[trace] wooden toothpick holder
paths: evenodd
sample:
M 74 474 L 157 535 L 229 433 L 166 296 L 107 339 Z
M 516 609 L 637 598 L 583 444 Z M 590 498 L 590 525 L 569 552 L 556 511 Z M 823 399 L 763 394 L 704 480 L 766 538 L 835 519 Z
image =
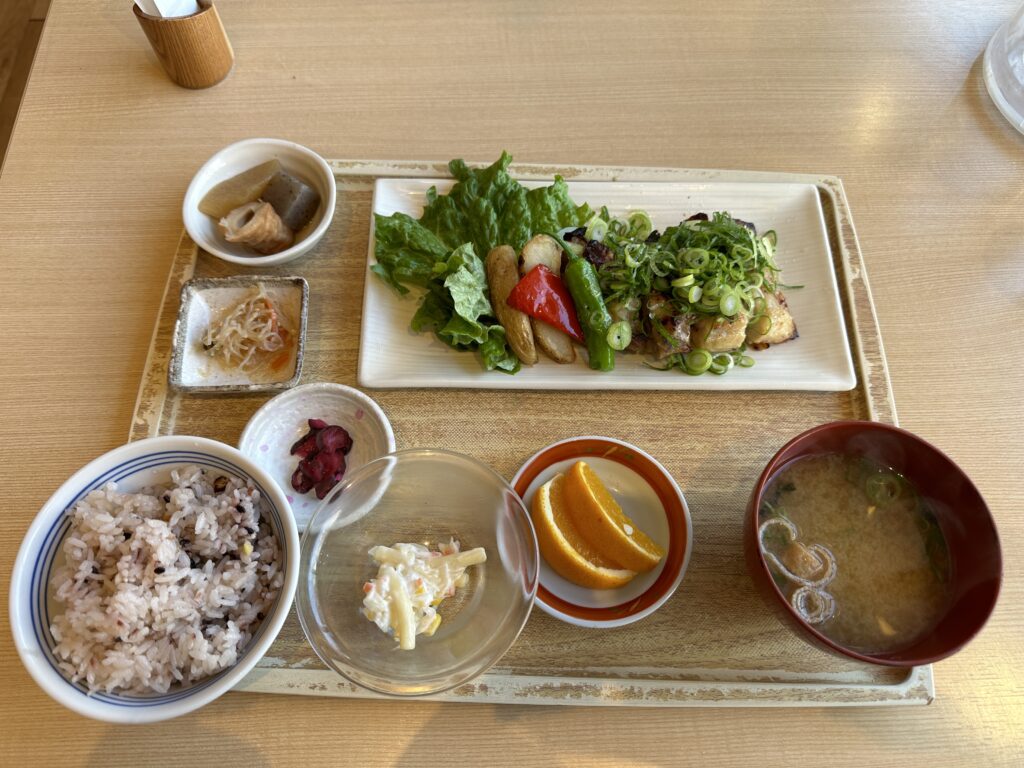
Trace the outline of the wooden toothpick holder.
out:
M 201 11 L 190 16 L 174 18 L 155 17 L 142 11 L 133 3 L 133 11 L 165 71 L 173 82 L 186 88 L 201 89 L 215 85 L 225 78 L 231 70 L 234 62 L 233 50 L 216 9 L 210 0 L 197 0 Z

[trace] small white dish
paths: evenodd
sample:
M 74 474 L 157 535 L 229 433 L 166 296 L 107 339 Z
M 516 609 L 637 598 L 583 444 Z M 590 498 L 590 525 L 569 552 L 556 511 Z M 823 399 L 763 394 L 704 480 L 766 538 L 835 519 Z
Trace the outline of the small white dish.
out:
M 276 396 L 261 407 L 251 418 L 244 429 L 239 442 L 240 451 L 269 473 L 285 493 L 300 529 L 304 529 L 321 502 L 313 491 L 302 495 L 292 487 L 291 479 L 300 459 L 290 453 L 291 446 L 308 432 L 308 419 L 321 419 L 329 424 L 341 426 L 349 432 L 353 443 L 351 451 L 346 458 L 346 477 L 368 462 L 395 451 L 396 443 L 390 422 L 378 404 L 359 390 L 341 384 L 322 382 L 303 385 Z
M 190 280 L 182 286 L 179 312 L 174 331 L 168 382 L 176 389 L 193 392 L 250 392 L 286 389 L 298 383 L 301 373 L 304 350 L 309 288 L 304 277 L 236 276 L 224 278 L 203 278 Z M 263 367 L 251 372 L 227 368 L 204 352 L 202 346 L 203 338 L 213 319 L 221 317 L 243 301 L 252 296 L 255 288 L 262 288 L 276 307 L 283 326 L 289 331 L 284 351 L 290 355 L 277 369 Z
M 185 227 L 190 237 L 203 249 L 223 260 L 248 266 L 263 266 L 287 263 L 304 255 L 316 245 L 326 232 L 333 218 L 336 202 L 336 183 L 330 167 L 318 154 L 303 146 L 286 140 L 263 138 L 253 138 L 231 144 L 213 155 L 194 176 L 185 195 L 182 211 Z M 274 158 L 278 159 L 285 170 L 311 185 L 320 194 L 321 204 L 314 218 L 315 224 L 306 236 L 284 251 L 269 255 L 262 255 L 242 245 L 229 243 L 225 240 L 216 220 L 199 210 L 198 205 L 207 192 L 215 185 Z
M 532 508 L 533 496 L 541 486 L 579 461 L 588 463 L 636 525 L 666 552 L 660 564 L 650 572 L 639 574 L 625 586 L 615 589 L 598 590 L 581 587 L 561 577 L 541 558 L 536 604 L 553 617 L 577 626 L 591 628 L 610 628 L 628 625 L 652 614 L 672 596 L 682 581 L 692 549 L 692 526 L 685 498 L 667 470 L 653 457 L 631 444 L 609 437 L 590 436 L 566 439 L 549 445 L 528 459 L 510 482 L 528 508 Z
M 419 306 L 420 290 L 402 297 L 369 269 L 375 263 L 372 221 L 365 281 L 358 374 L 361 387 L 447 387 L 542 390 L 779 390 L 846 391 L 857 385 L 828 236 L 817 187 L 811 184 L 770 182 L 608 182 L 567 180 L 569 193 L 576 204 L 589 203 L 595 210 L 606 204 L 613 215 L 625 215 L 634 210 L 645 210 L 660 231 L 697 212 L 724 211 L 778 234 L 778 262 L 783 282 L 806 287 L 785 292 L 800 338 L 750 355 L 757 361 L 753 367 L 733 369 L 723 376 L 691 376 L 679 371 L 652 370 L 645 355 L 618 354 L 614 372 L 591 371 L 582 353 L 575 364 L 560 365 L 544 358 L 512 375 L 483 369 L 478 354 L 454 351 L 430 333 L 412 333 L 409 323 Z M 455 182 L 446 180 L 380 178 L 376 181 L 372 213 L 387 216 L 400 212 L 415 217 L 422 215 L 429 188 L 436 186 L 439 194 L 447 193 Z M 521 181 L 526 188 L 545 186 L 551 182 Z
M 18 551 L 11 580 L 9 610 L 14 642 L 24 666 L 44 691 L 61 704 L 84 716 L 112 723 L 133 724 L 157 722 L 182 715 L 206 705 L 239 683 L 269 649 L 290 611 L 299 575 L 299 535 L 284 493 L 264 470 L 231 446 L 201 437 L 170 435 L 141 440 L 121 446 L 90 462 L 61 485 L 37 514 Z M 167 482 L 173 468 L 190 464 L 252 480 L 262 495 L 262 509 L 280 544 L 284 584 L 269 614 L 265 617 L 233 667 L 184 687 L 173 686 L 166 694 L 90 693 L 82 683 L 72 683 L 56 662 L 49 617 L 62 610 L 49 585 L 54 568 L 64 561 L 62 545 L 71 525 L 66 511 L 87 494 L 113 480 L 120 491 L 139 492 L 145 487 Z

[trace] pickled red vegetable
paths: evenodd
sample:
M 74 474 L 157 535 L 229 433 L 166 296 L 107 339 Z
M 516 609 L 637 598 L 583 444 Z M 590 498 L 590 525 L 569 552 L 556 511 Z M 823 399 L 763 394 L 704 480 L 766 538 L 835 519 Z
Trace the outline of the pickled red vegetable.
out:
M 291 446 L 290 453 L 301 458 L 291 478 L 291 486 L 300 493 L 306 493 L 315 489 L 318 500 L 325 498 L 332 488 L 342 480 L 346 470 L 346 455 L 352 450 L 353 442 L 348 430 L 336 425 L 328 425 L 325 421 L 317 419 L 308 419 L 309 431 Z
M 277 174 L 281 173 L 281 165 L 277 159 L 273 159 L 215 185 L 203 198 L 198 205 L 200 211 L 218 220 L 239 207 L 259 199 Z
M 277 173 L 262 193 L 262 199 L 271 204 L 284 223 L 294 231 L 298 232 L 311 221 L 320 204 L 320 196 L 317 191 L 294 176 L 282 170 Z

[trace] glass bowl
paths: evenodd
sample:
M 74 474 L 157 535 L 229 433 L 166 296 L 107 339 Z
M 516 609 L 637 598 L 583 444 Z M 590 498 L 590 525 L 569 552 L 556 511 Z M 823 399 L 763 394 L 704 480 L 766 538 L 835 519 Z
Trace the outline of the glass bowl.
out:
M 489 467 L 467 456 L 443 450 L 417 449 L 396 452 L 368 463 L 351 474 L 317 509 L 302 539 L 297 608 L 300 621 L 310 644 L 324 663 L 349 680 L 373 691 L 400 696 L 429 695 L 455 687 L 483 673 L 509 649 L 528 619 L 537 589 L 539 564 L 538 545 L 529 514 L 512 488 Z M 433 636 L 418 635 L 414 650 L 400 650 L 394 636 L 383 632 L 362 614 L 363 584 L 377 574 L 378 567 L 367 553 L 373 546 L 415 542 L 434 548 L 454 537 L 464 550 L 482 546 L 488 555 L 485 563 L 468 568 L 468 584 L 440 604 L 441 624 Z

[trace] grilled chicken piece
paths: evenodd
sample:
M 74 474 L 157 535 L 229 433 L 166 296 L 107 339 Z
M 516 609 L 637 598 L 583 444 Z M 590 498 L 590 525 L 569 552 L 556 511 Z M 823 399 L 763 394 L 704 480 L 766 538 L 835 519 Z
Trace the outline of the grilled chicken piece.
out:
M 647 315 L 650 320 L 665 320 L 670 318 L 674 313 L 670 300 L 662 294 L 657 292 L 652 292 L 645 298 L 645 307 Z
M 704 316 L 698 320 L 692 330 L 691 337 L 695 346 L 712 353 L 732 351 L 739 348 L 745 342 L 748 319 L 745 314 L 741 313 L 731 320 L 721 317 Z
M 759 350 L 796 338 L 798 334 L 793 317 L 789 311 L 786 300 L 782 292 L 764 295 L 766 303 L 767 315 L 770 320 L 770 324 L 763 320 L 756 321 L 749 326 L 746 333 L 746 341 L 751 348 Z
M 674 354 L 689 352 L 692 348 L 691 333 L 693 317 L 687 314 L 675 314 L 673 305 L 669 299 L 660 293 L 651 293 L 646 299 L 646 311 L 650 327 L 649 337 L 651 352 L 657 359 L 662 360 Z

